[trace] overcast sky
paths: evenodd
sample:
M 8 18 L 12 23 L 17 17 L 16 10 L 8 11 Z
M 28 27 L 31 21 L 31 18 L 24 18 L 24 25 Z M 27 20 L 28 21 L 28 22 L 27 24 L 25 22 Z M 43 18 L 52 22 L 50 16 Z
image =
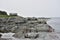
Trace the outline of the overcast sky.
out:
M 60 17 L 60 0 L 0 0 L 0 10 L 5 10 L 9 13 L 17 13 L 21 16 L 29 16 L 42 17 Z

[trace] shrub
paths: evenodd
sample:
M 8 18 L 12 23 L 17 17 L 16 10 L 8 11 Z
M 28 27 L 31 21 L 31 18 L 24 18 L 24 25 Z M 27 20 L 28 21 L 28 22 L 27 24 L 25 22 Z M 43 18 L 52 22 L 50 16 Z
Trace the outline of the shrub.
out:
M 0 11 L 0 15 L 7 15 L 7 12 L 4 11 Z

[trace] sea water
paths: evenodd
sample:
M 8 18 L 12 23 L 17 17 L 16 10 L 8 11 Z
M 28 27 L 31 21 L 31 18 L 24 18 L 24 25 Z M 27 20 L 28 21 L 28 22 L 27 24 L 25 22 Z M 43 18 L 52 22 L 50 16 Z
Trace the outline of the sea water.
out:
M 60 32 L 60 17 L 53 17 L 55 18 L 51 18 L 47 23 L 54 29 L 55 29 L 55 32 Z

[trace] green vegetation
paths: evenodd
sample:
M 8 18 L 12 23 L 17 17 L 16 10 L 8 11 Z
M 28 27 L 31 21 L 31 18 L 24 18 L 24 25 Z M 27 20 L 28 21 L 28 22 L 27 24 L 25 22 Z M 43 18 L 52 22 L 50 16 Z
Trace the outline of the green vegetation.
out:
M 6 14 L 8 13 L 4 11 L 0 11 L 0 18 L 7 18 L 12 17 L 16 17 L 18 15 L 11 15 L 13 16 Z
M 4 15 L 0 15 L 0 18 L 6 18 L 13 17 L 17 17 L 15 16 Z
M 0 15 L 7 15 L 7 12 L 4 11 L 0 11 Z

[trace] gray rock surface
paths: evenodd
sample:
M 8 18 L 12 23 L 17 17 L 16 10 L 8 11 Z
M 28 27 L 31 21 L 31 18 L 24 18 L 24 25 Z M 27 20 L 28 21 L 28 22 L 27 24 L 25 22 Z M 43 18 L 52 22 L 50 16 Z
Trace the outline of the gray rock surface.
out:
M 0 38 L 0 40 L 12 40 L 10 39 Z
M 39 37 L 35 39 L 34 38 L 14 38 L 14 37 L 9 37 L 9 35 L 7 35 L 8 33 L 5 33 L 5 35 L 7 35 L 7 37 L 4 37 L 4 38 L 0 38 L 1 40 L 60 40 L 60 33 L 58 32 L 58 33 L 57 32 L 38 32 L 39 33 Z M 9 33 L 11 35 L 11 33 Z M 3 33 L 4 34 L 4 33 Z M 8 37 L 8 38 L 7 38 Z
M 18 37 L 20 37 L 26 33 L 27 32 L 33 31 L 42 32 L 52 32 L 53 31 L 53 27 L 52 29 L 51 26 L 48 25 L 47 22 L 50 18 L 41 18 L 29 17 L 25 18 L 20 16 L 16 16 L 16 17 L 3 18 L 0 18 L 0 32 L 6 33 L 7 32 L 12 32 L 17 33 L 13 36 Z

